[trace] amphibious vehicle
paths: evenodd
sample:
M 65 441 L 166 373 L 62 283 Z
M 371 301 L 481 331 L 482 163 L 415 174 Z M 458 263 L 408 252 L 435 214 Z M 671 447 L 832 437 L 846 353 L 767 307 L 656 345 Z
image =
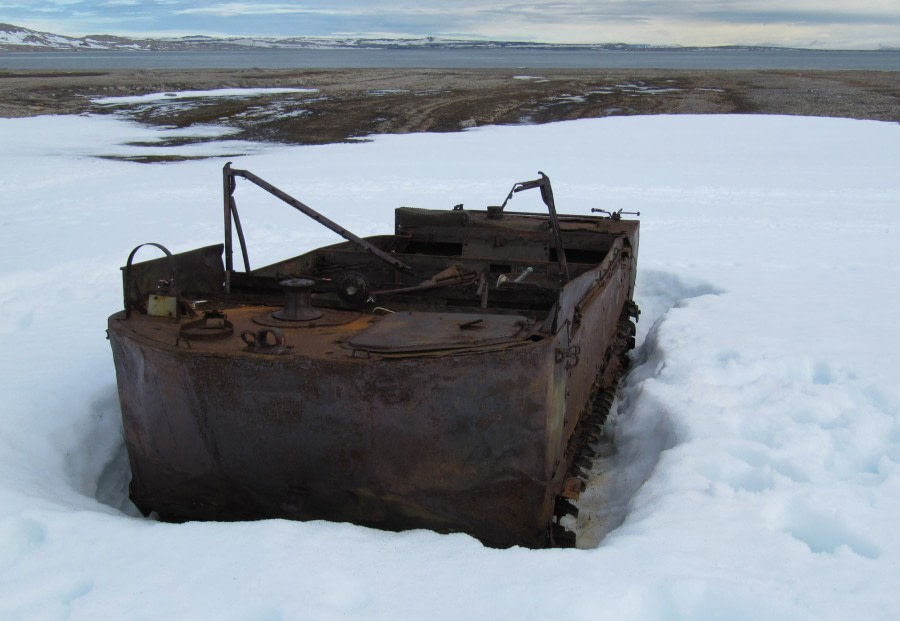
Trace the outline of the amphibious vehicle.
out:
M 108 319 L 132 479 L 129 493 L 137 508 L 165 520 L 328 519 L 394 530 L 426 528 L 441 532 L 467 532 L 491 547 L 574 545 L 564 516 L 578 511 L 572 503 L 583 489 L 592 443 L 596 442 L 633 340 L 638 310 L 633 301 L 640 224 L 615 212 L 558 216 L 548 176 L 514 184 L 503 203 L 484 210 L 397 208 L 393 233 L 362 239 L 256 175 L 227 165 L 223 172 L 224 243 L 173 254 L 158 243 L 143 244 L 132 251 L 123 270 L 124 309 Z M 253 183 L 342 236 L 345 241 L 251 270 L 234 192 L 239 177 Z M 538 188 L 547 213 L 514 213 L 505 208 L 516 192 Z M 166 256 L 135 263 L 139 248 L 156 245 Z M 236 235 L 244 270 L 234 267 Z

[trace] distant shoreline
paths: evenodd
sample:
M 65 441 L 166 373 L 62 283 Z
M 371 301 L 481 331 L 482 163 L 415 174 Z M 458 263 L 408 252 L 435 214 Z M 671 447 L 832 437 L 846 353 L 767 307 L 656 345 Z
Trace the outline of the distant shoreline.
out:
M 358 48 L 305 48 L 289 49 L 248 47 L 236 50 L 203 50 L 136 51 L 88 49 L 82 50 L 0 51 L 0 70 L 77 70 L 146 69 L 160 70 L 195 69 L 345 69 L 349 68 L 406 69 L 501 69 L 508 68 L 555 69 L 661 69 L 684 70 L 853 70 L 900 71 L 900 50 L 843 51 L 839 50 L 810 50 L 786 48 L 626 48 L 538 48 L 516 47 L 481 48 L 465 47 L 399 47 L 383 46 L 370 49 Z

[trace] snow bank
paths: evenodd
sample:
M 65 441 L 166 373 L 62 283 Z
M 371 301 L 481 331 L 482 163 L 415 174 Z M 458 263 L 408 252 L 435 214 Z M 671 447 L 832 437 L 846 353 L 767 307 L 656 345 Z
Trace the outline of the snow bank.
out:
M 114 105 L 137 104 L 183 99 L 227 98 L 252 97 L 297 93 L 311 93 L 318 92 L 318 89 L 302 88 L 219 88 L 221 89 L 175 91 L 171 91 L 133 96 L 118 96 L 104 97 L 92 99 L 93 103 L 105 105 Z
M 399 204 L 447 208 L 461 201 L 473 209 L 502 200 L 513 181 L 531 178 L 538 169 L 551 176 L 561 212 L 587 213 L 591 207 L 642 211 L 638 301 L 642 308 L 636 364 L 622 389 L 614 422 L 618 454 L 606 462 L 582 504 L 581 542 L 588 550 L 488 550 L 467 536 L 424 532 L 386 533 L 332 522 L 167 525 L 136 517 L 127 500 L 127 478 L 111 355 L 104 337 L 106 316 L 121 307 L 119 266 L 139 242 L 157 241 L 179 251 L 220 240 L 220 158 L 154 166 L 93 158 L 160 137 L 158 132 L 106 117 L 1 118 L 0 329 L 4 338 L 0 390 L 0 618 L 890 618 L 900 604 L 894 582 L 900 568 L 900 128 L 895 124 L 835 119 L 741 116 L 611 118 L 531 127 L 482 128 L 459 134 L 379 136 L 372 143 L 260 148 L 234 163 L 262 175 L 361 236 L 391 230 L 392 209 Z M 237 195 L 255 266 L 332 241 L 335 238 L 299 215 L 250 190 Z M 539 208 L 538 198 L 517 197 L 515 208 Z

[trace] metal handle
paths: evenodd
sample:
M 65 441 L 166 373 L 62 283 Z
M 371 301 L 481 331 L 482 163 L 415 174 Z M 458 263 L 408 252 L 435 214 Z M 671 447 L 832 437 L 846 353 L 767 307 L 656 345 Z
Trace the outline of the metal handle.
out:
M 176 275 L 174 258 L 171 252 L 161 244 L 153 242 L 147 242 L 139 245 L 132 250 L 128 257 L 124 271 L 124 279 L 123 290 L 124 304 L 126 315 L 126 319 L 130 317 L 131 310 L 134 303 L 130 301 L 128 292 L 130 287 L 136 284 L 131 281 L 131 268 L 134 257 L 140 248 L 147 246 L 153 246 L 163 251 L 168 259 L 170 279 L 169 281 L 174 297 L 179 298 L 175 284 Z M 136 298 L 140 299 L 140 292 L 138 289 Z

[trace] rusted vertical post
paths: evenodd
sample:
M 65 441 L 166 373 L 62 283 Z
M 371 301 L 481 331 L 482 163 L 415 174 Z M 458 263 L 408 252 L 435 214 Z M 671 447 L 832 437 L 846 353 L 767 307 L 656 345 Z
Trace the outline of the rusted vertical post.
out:
M 231 206 L 232 202 L 232 196 L 234 189 L 233 175 L 231 171 L 231 162 L 227 162 L 223 168 L 223 186 L 224 208 L 224 239 L 225 281 L 224 286 L 226 294 L 231 292 L 230 287 L 231 275 L 233 271 L 232 226 Z
M 555 203 L 549 178 L 542 172 L 538 172 L 541 176 L 540 187 L 541 196 L 543 201 L 548 208 L 551 223 L 557 248 L 557 253 L 560 270 L 560 274 L 563 284 L 567 283 L 570 278 L 565 251 L 562 241 L 561 229 L 555 207 Z
M 563 284 L 569 283 L 570 277 L 564 246 L 563 248 L 561 229 L 555 206 L 550 179 L 544 173 L 539 171 L 540 179 L 516 183 L 511 190 L 502 204 L 497 211 L 501 214 L 507 203 L 515 193 L 534 188 L 539 188 L 542 200 L 548 208 L 550 223 L 556 246 L 561 279 Z

